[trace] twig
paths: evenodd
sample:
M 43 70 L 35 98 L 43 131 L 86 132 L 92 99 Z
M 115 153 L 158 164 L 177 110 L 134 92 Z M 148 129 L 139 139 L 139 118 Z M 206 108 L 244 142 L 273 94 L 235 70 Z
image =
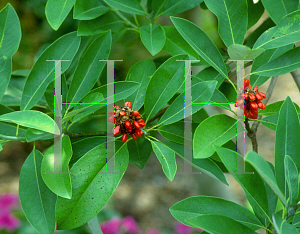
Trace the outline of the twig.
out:
M 135 29 L 137 29 L 139 28 L 135 25 L 121 13 L 116 9 L 113 9 L 113 10 L 121 19 L 125 21 L 125 23 L 129 25 Z
M 295 82 L 300 92 L 300 76 L 298 72 L 297 71 L 297 70 L 293 71 L 292 70 L 291 74 L 294 79 Z
M 10 136 L 8 136 L 0 134 L 0 140 L 4 140 L 15 141 L 26 141 L 26 138 L 24 137 Z

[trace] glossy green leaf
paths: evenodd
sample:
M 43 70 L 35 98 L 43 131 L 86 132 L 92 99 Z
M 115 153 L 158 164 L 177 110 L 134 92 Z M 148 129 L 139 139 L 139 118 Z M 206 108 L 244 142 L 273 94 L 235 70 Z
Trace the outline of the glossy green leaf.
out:
M 241 234 L 239 233 L 248 234 L 256 234 L 258 233 L 254 231 L 247 227 L 232 219 L 222 215 L 207 214 L 205 215 L 200 215 L 186 220 L 186 222 L 190 224 L 191 225 L 198 227 L 207 231 L 210 233 L 222 233 Z
M 72 60 L 76 53 L 78 49 L 80 42 L 80 37 L 76 37 L 76 32 L 71 32 L 61 37 L 51 44 L 42 54 L 35 63 L 26 81 L 22 95 L 21 104 L 21 110 L 27 110 L 33 107 L 40 99 L 43 95 L 50 82 L 51 82 L 55 79 L 54 72 L 54 61 L 46 61 L 50 59 L 61 60 Z M 70 65 L 70 61 L 62 61 L 61 64 L 61 71 L 63 74 Z
M 26 140 L 27 142 L 31 142 L 39 140 L 47 140 L 52 139 L 54 138 L 53 134 L 42 131 L 36 130 L 38 129 L 28 128 L 25 133 Z
M 75 2 L 75 0 L 48 0 L 46 5 L 45 12 L 47 20 L 52 28 L 55 30 L 57 30 L 61 25 L 69 13 L 73 6 Z
M 120 181 L 127 168 L 128 162 L 128 154 L 127 145 L 119 142 L 115 142 L 115 157 L 106 159 L 106 142 L 96 147 L 89 151 L 76 162 L 70 170 L 71 174 L 72 188 L 72 199 L 67 199 L 59 197 L 56 204 L 56 211 L 57 229 L 72 229 L 80 226 L 87 222 L 98 214 L 108 201 L 109 200 Z M 115 158 L 115 171 L 120 173 L 110 174 L 106 173 L 106 160 L 109 162 Z
M 292 44 L 285 46 L 268 50 L 267 50 L 264 52 L 254 60 L 253 65 L 252 63 L 251 71 L 254 71 L 272 60 L 283 54 L 288 51 L 292 49 L 294 45 Z M 268 77 L 252 74 L 249 80 L 252 87 L 259 86 L 266 82 L 269 78 L 269 76 L 266 76 Z
M 276 207 L 278 202 L 278 198 L 277 196 L 267 183 L 266 182 L 264 183 L 266 188 L 268 199 L 269 215 L 270 218 L 275 211 L 276 211 Z M 275 168 L 273 164 L 269 162 L 267 162 L 273 173 L 275 176 Z
M 264 52 L 264 49 L 257 49 L 253 50 L 250 48 L 246 46 L 238 44 L 232 44 L 228 49 L 228 53 L 231 59 L 236 60 L 249 60 L 254 59 L 262 53 Z
M 244 131 L 242 124 L 234 119 L 224 114 L 215 115 L 210 117 L 199 124 L 198 128 L 196 129 L 195 134 L 193 140 L 193 151 L 194 149 L 193 156 L 195 158 L 206 158 L 211 156 L 215 151 L 214 146 L 220 146 L 227 142 L 238 134 Z
M 299 195 L 299 172 L 293 160 L 290 156 L 286 155 L 284 161 L 285 170 L 285 174 L 289 190 L 289 204 L 293 205 L 292 206 L 297 204 L 298 200 L 297 199 Z
M 275 114 L 277 115 L 271 115 L 261 119 L 260 122 L 265 126 L 269 128 L 274 131 L 276 131 L 277 126 L 278 122 L 279 114 Z M 300 119 L 300 114 L 298 114 L 298 118 Z
M 155 0 L 152 2 L 152 6 L 153 10 L 157 16 L 162 15 L 173 15 L 186 11 L 195 7 L 199 5 L 204 0 Z
M 17 111 L 1 115 L 0 117 L 0 121 L 3 122 L 11 122 L 23 126 L 36 129 L 54 134 L 59 134 L 59 130 L 58 127 L 52 118 L 51 118 L 47 115 L 41 112 L 32 110 L 27 110 L 23 111 Z
M 134 14 L 141 15 L 145 15 L 147 14 L 141 6 L 136 0 L 103 0 L 112 7 L 124 12 Z
M 1 122 L 0 123 L 0 135 L 7 136 L 11 136 L 15 137 L 17 132 L 17 126 L 18 125 L 9 123 Z M 19 126 L 19 130 L 18 135 L 20 137 L 25 137 L 25 134 L 26 128 L 22 126 Z M 53 138 L 53 135 L 52 136 Z
M 252 26 L 256 24 L 263 14 L 264 12 L 264 7 L 261 1 L 254 3 L 253 0 L 247 0 L 248 10 L 248 20 L 247 29 L 251 28 Z
M 119 18 L 113 13 L 109 12 L 99 17 L 92 20 L 88 20 L 80 21 L 79 25 L 78 26 L 78 36 L 87 36 L 106 32 L 106 31 L 110 30 L 113 32 L 118 32 L 123 26 L 123 21 Z
M 159 125 L 163 124 L 164 125 L 170 124 L 178 121 L 184 118 L 185 114 L 184 113 L 185 109 L 184 104 L 184 93 L 181 93 L 169 107 L 160 119 L 158 123 Z M 215 90 L 217 82 L 215 81 L 207 81 L 205 82 L 199 82 L 192 86 L 192 89 L 193 103 L 204 103 L 209 101 L 213 94 Z M 200 110 L 205 105 L 195 105 L 193 104 L 192 110 L 192 114 L 193 114 Z
M 98 38 L 92 43 L 90 45 L 85 52 L 82 57 L 77 67 L 70 85 L 67 96 L 67 101 L 71 103 L 76 103 L 80 101 L 92 88 L 96 82 L 100 75 L 103 69 L 106 64 L 106 61 L 98 61 L 101 60 L 107 60 L 110 53 L 111 43 L 111 32 L 109 31 Z
M 13 7 L 8 3 L 0 12 L 0 70 L 0 101 L 4 94 L 9 82 L 12 70 L 12 59 L 11 59 L 13 55 L 17 50 L 19 46 L 21 38 L 21 29 L 19 19 Z
M 246 155 L 245 157 L 245 161 L 250 163 L 260 175 L 264 180 L 270 187 L 279 198 L 284 205 L 287 206 L 287 202 L 284 195 L 283 194 L 280 190 L 278 186 L 276 181 L 275 176 L 272 170 L 265 159 L 254 151 L 249 151 Z
M 193 23 L 185 19 L 174 17 L 170 17 L 173 23 L 178 31 L 181 35 L 196 52 L 207 62 L 226 78 L 228 78 L 227 71 L 225 64 L 224 64 L 222 56 L 217 48 L 206 34 L 197 26 Z
M 300 207 L 299 207 L 296 212 L 298 214 L 294 216 L 292 223 L 299 231 L 300 225 L 300 214 L 299 210 L 300 212 Z
M 260 48 L 265 49 L 269 49 L 276 48 L 290 44 L 299 41 L 300 29 L 299 19 L 300 15 L 300 10 L 296 11 L 287 15 L 281 20 L 280 21 L 277 26 L 271 28 L 264 32 L 257 40 L 253 47 L 253 49 Z M 279 8 L 275 10 L 282 10 Z M 281 1 L 276 1 L 277 3 Z M 297 8 L 298 9 L 298 5 Z
M 282 219 L 278 214 L 274 213 L 272 217 L 272 218 L 276 232 L 279 234 L 299 234 L 299 233 L 296 228 L 296 227 L 291 224 L 290 224 L 285 220 Z
M 148 50 L 151 54 L 153 56 L 160 52 L 164 46 L 166 38 L 165 33 L 162 27 L 163 26 L 150 24 L 148 25 L 146 25 L 140 28 L 140 34 L 141 40 L 144 45 Z
M 56 194 L 61 197 L 71 199 L 72 195 L 71 178 L 69 172 L 69 162 L 72 156 L 72 149 L 71 142 L 69 136 L 66 135 L 62 137 L 62 150 L 61 157 L 62 163 L 61 165 L 62 173 L 58 173 L 54 174 L 55 161 L 54 150 L 54 144 L 46 150 L 41 164 L 41 173 L 43 180 L 49 189 Z
M 2 104 L 0 104 L 0 115 L 12 112 L 15 111 L 13 109 L 6 106 Z
M 217 71 L 213 68 L 211 67 L 209 67 L 204 69 L 195 75 L 203 81 L 216 80 L 218 82 L 216 86 L 216 89 L 218 89 L 224 80 L 225 78 Z M 194 78 L 193 75 L 192 78 Z
M 43 180 L 41 176 L 41 165 L 43 156 L 38 150 L 34 149 L 30 154 L 25 161 L 23 165 L 20 173 L 19 190 L 19 195 L 22 207 L 23 210 L 27 219 L 30 223 L 39 233 L 44 234 L 50 234 L 54 233 L 55 227 L 55 205 L 57 197 L 46 185 Z
M 267 105 L 265 109 L 261 109 L 259 112 L 259 114 L 265 116 L 269 116 L 279 114 L 280 109 L 282 106 L 284 102 L 285 101 L 278 101 Z M 295 103 L 293 103 L 296 109 L 297 113 L 300 113 L 300 109 L 298 105 Z
M 106 13 L 109 9 L 110 8 L 106 6 L 101 3 L 101 1 L 97 0 L 88 0 L 90 1 L 82 0 L 76 0 L 74 7 L 73 13 L 73 17 L 74 19 L 83 20 L 91 20 L 96 18 Z
M 248 20 L 247 19 L 248 15 L 247 0 L 241 0 L 237 1 L 233 0 L 205 0 L 206 5 L 209 9 L 211 11 L 217 16 L 218 20 L 219 29 L 219 33 L 227 48 L 228 47 L 234 44 L 243 44 L 245 35 L 247 28 L 247 24 Z
M 288 96 L 282 106 L 279 113 L 279 118 L 276 130 L 275 145 L 275 173 L 277 182 L 280 189 L 285 195 L 286 185 L 285 180 L 286 180 L 284 172 L 284 159 L 286 155 L 289 155 L 293 160 L 296 165 L 298 170 L 300 170 L 300 146 L 299 148 L 300 136 L 299 134 L 300 130 L 299 118 L 295 108 L 289 96 Z
M 181 54 L 188 54 L 190 57 L 190 59 L 194 59 L 199 60 L 200 57 L 199 56 L 195 51 L 184 39 L 178 32 L 176 29 L 176 28 L 168 26 L 163 26 L 166 36 L 166 39 L 165 44 L 163 49 L 173 56 Z
M 228 184 L 224 175 L 224 174 L 217 164 L 211 159 L 210 158 L 202 159 L 198 159 L 192 158 L 192 161 L 187 160 L 192 164 L 194 168 L 196 168 L 206 174 L 215 179 L 217 179 L 223 183 L 227 185 L 229 185 Z M 177 155 L 184 159 L 184 145 L 171 142 L 160 141 L 160 143 L 161 143 L 172 149 Z
M 175 204 L 169 209 L 174 218 L 186 225 L 189 225 L 189 221 L 185 221 L 197 216 L 209 214 L 219 215 L 230 218 L 244 225 L 253 230 L 256 230 L 263 227 L 260 222 L 251 211 L 244 207 L 231 201 L 226 200 L 221 198 L 206 196 L 196 196 L 194 197 L 187 198 Z
M 225 166 L 229 172 L 241 172 L 239 173 L 232 173 L 232 175 L 235 179 L 242 187 L 248 200 L 252 207 L 255 214 L 259 219 L 264 226 L 268 226 L 270 219 L 268 215 L 269 211 L 268 206 L 268 198 L 264 182 L 260 176 L 252 166 L 248 163 L 244 161 L 244 157 L 235 151 L 221 147 L 215 146 L 217 152 L 220 158 Z M 254 174 L 247 174 L 242 172 L 251 172 Z M 244 164 L 246 169 L 241 168 Z M 237 168 L 237 165 L 239 165 L 239 168 Z
M 151 141 L 151 143 L 153 150 L 162 166 L 163 171 L 169 180 L 171 181 L 173 180 L 177 170 L 177 166 L 176 162 L 175 155 L 174 151 L 170 149 L 170 148 L 159 142 L 153 141 Z
M 138 167 L 139 169 L 143 169 L 145 166 L 152 152 L 152 148 L 151 143 L 144 137 L 144 133 L 138 140 L 134 140 L 128 141 L 129 158 L 129 162 L 134 165 Z
M 251 73 L 252 74 L 254 74 L 264 76 L 277 76 L 285 74 L 300 68 L 300 46 L 295 48 L 288 51 L 276 58 L 265 64 Z
M 282 0 L 278 1 L 266 0 L 261 0 L 265 8 L 269 15 L 276 24 L 278 24 L 283 17 L 290 13 L 295 11 L 299 9 L 299 1 L 297 0 Z
M 29 77 L 28 76 L 30 72 L 30 69 L 24 69 L 20 70 L 15 70 L 12 72 L 12 76 Z
M 136 91 L 131 95 L 126 98 L 126 101 L 128 101 L 132 103 L 132 108 L 135 110 L 139 110 L 144 104 L 144 100 L 146 89 L 151 77 L 155 71 L 156 70 L 154 62 L 152 60 L 148 59 L 149 60 L 145 60 L 138 62 L 131 67 L 127 75 L 126 80 L 127 81 L 131 81 L 135 82 L 140 83 L 140 85 Z
M 147 116 L 147 120 L 154 116 L 158 112 L 174 95 L 184 82 L 184 71 L 185 63 L 182 61 L 175 61 L 178 60 L 185 60 L 189 57 L 186 55 L 179 55 L 173 57 L 169 59 L 160 66 L 153 75 L 147 87 L 145 95 L 145 115 Z

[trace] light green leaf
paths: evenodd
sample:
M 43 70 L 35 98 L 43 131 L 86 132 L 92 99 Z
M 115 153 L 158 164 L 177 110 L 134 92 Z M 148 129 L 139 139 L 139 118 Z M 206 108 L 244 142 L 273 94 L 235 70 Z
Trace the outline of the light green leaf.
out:
M 48 0 L 46 5 L 45 12 L 47 20 L 52 28 L 55 30 L 57 30 L 61 25 L 69 13 L 73 6 L 75 2 L 75 0 Z
M 22 207 L 24 212 L 27 219 L 30 223 L 39 233 L 44 234 L 50 234 L 54 233 L 55 227 L 55 205 L 57 197 L 46 185 L 43 180 L 41 176 L 41 165 L 43 156 L 38 150 L 34 149 L 30 154 L 25 161 L 23 165 L 20 173 L 19 190 L 19 195 Z
M 179 88 L 180 88 L 184 81 L 185 62 L 176 60 L 185 60 L 189 57 L 186 55 L 179 55 L 173 57 L 169 59 L 160 66 L 153 75 L 147 87 L 145 95 L 145 115 L 147 116 L 147 120 L 154 116 L 158 112 L 175 94 Z
M 0 57 L 0 102 L 8 86 L 10 80 L 12 69 L 12 59 L 13 58 L 9 57 L 10 58 L 4 56 Z
M 219 29 L 219 33 L 227 48 L 228 47 L 234 44 L 243 44 L 245 35 L 247 29 L 248 15 L 247 0 L 238 0 L 240 1 L 232 0 L 205 0 L 207 7 L 217 16 L 218 20 Z
M 152 76 L 156 69 L 154 62 L 152 60 L 148 59 L 149 60 L 145 60 L 138 62 L 131 67 L 127 75 L 126 80 L 127 81 L 131 81 L 140 83 L 140 85 L 138 89 L 131 95 L 126 98 L 126 100 L 132 103 L 132 108 L 136 110 L 139 110 L 144 104 L 144 99 L 147 86 L 150 80 L 151 75 Z
M 265 116 L 269 116 L 279 114 L 280 109 L 282 106 L 284 102 L 285 101 L 277 101 L 279 102 L 275 102 L 267 105 L 265 109 L 260 109 L 259 114 Z M 298 105 L 297 104 L 293 102 L 294 105 L 296 109 L 297 113 L 300 113 L 300 109 Z
M 197 74 L 196 74 L 195 78 L 196 77 L 202 80 L 203 81 L 216 80 L 218 82 L 216 86 L 216 89 L 218 89 L 223 82 L 225 78 L 217 71 L 212 67 L 208 67 L 204 69 Z M 191 77 L 194 78 L 194 76 Z
M 162 166 L 162 168 L 165 174 L 170 181 L 172 181 L 173 180 L 176 173 L 177 167 L 175 158 L 175 154 L 173 150 L 172 150 L 168 147 L 160 143 L 155 141 L 151 141 L 152 146 L 153 150 Z
M 290 224 L 285 220 L 282 219 L 278 214 L 274 213 L 272 218 L 276 232 L 279 234 L 299 234 L 299 233 L 296 228 L 296 227 L 291 224 Z
M 269 15 L 276 24 L 278 24 L 283 17 L 290 13 L 295 11 L 299 9 L 299 1 L 297 0 L 282 0 L 278 1 L 270 0 L 261 0 L 265 8 Z
M 27 110 L 33 107 L 40 99 L 44 94 L 45 91 L 48 86 L 55 78 L 54 73 L 54 61 L 46 61 L 51 59 L 60 60 L 72 60 L 76 53 L 79 47 L 80 43 L 80 37 L 76 37 L 76 32 L 71 32 L 61 37 L 51 44 L 42 54 L 35 63 L 26 81 L 22 95 L 21 104 L 21 110 Z M 61 73 L 65 72 L 69 66 L 71 62 L 69 61 L 61 61 Z
M 264 180 L 270 187 L 279 198 L 284 205 L 287 206 L 287 202 L 284 195 L 282 193 L 278 187 L 275 177 L 272 170 L 265 159 L 254 151 L 248 151 L 245 157 L 245 161 L 250 163 L 260 175 Z
M 174 17 L 170 17 L 173 23 L 178 31 L 181 35 L 196 52 L 207 62 L 226 78 L 228 79 L 227 70 L 222 57 L 218 49 L 204 32 L 197 26 L 191 22 L 185 19 Z
M 298 23 L 300 15 L 300 10 L 291 13 L 287 15 L 282 19 L 280 21 L 277 26 L 271 28 L 264 32 L 257 40 L 253 47 L 253 49 L 261 48 L 264 49 L 269 49 L 281 47 L 299 41 L 300 29 L 300 24 Z M 277 8 L 276 10 L 282 10 L 281 8 Z M 280 2 L 281 1 L 276 1 L 276 3 Z M 272 7 L 275 9 L 274 4 Z M 298 10 L 298 6 L 297 4 L 297 8 Z
M 293 160 L 290 156 L 286 155 L 284 161 L 285 170 L 285 174 L 289 190 L 289 203 L 291 206 L 296 205 L 298 201 L 299 191 L 299 173 L 297 168 Z
M 186 11 L 195 7 L 199 5 L 204 0 L 153 0 L 152 2 L 153 12 L 154 10 L 156 16 L 165 15 L 173 15 Z
M 253 50 L 250 48 L 246 46 L 237 44 L 232 44 L 228 49 L 228 53 L 231 59 L 236 60 L 247 60 L 254 59 L 262 53 L 264 52 L 264 49 L 257 49 Z
M 42 131 L 36 130 L 38 129 L 28 128 L 25 133 L 26 140 L 27 142 L 31 142 L 39 140 L 47 140 L 52 139 L 52 141 L 54 137 L 53 134 Z M 19 134 L 20 136 L 20 131 Z
M 238 134 L 244 131 L 243 127 L 240 122 L 236 122 L 238 121 L 224 114 L 215 115 L 210 117 L 206 119 L 201 123 L 200 123 L 195 132 L 193 143 L 193 150 L 194 148 L 193 157 L 196 158 L 206 158 L 211 156 L 215 151 L 214 146 L 220 146 L 227 142 Z
M 23 126 L 36 129 L 50 133 L 58 135 L 60 134 L 58 127 L 52 118 L 51 118 L 47 115 L 39 111 L 30 110 L 27 110 L 23 111 L 17 111 L 1 115 L 0 117 L 0 121 L 3 122 L 11 122 Z
M 91 20 L 96 18 L 106 13 L 109 9 L 110 8 L 104 5 L 98 0 L 88 0 L 90 1 L 82 0 L 76 0 L 74 7 L 73 13 L 73 17 L 74 19 L 83 20 Z
M 54 174 L 55 160 L 54 149 L 54 145 L 48 148 L 45 153 L 41 165 L 41 174 L 44 181 L 48 188 L 53 192 L 59 196 L 66 198 L 71 199 L 72 195 L 71 178 L 69 172 L 69 162 L 72 156 L 72 149 L 71 142 L 69 136 L 65 135 L 62 139 L 62 150 L 61 157 L 62 163 L 61 165 L 62 173 L 58 173 Z
M 111 35 L 110 31 L 97 38 L 93 43 L 91 43 L 83 55 L 77 67 L 69 88 L 67 96 L 67 101 L 71 103 L 76 103 L 80 101 L 92 88 L 96 82 L 100 75 L 103 69 L 106 64 L 106 61 L 98 61 L 101 60 L 107 60 L 110 53 L 111 43 Z
M 166 38 L 165 33 L 163 29 L 160 25 L 156 25 L 151 24 L 147 25 L 146 25 L 140 28 L 140 35 L 142 42 L 151 54 L 153 56 L 160 52 L 164 46 Z
M 136 0 L 103 0 L 112 7 L 124 12 L 134 14 L 141 15 L 145 15 L 147 14 L 143 8 L 141 6 Z

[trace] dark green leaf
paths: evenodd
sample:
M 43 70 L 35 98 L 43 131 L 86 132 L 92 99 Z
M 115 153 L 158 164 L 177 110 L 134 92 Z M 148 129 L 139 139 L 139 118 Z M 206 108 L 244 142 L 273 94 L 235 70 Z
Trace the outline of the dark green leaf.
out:
M 253 50 L 250 48 L 246 46 L 238 44 L 232 44 L 228 49 L 228 53 L 231 59 L 236 60 L 249 60 L 254 59 L 262 53 L 264 52 L 264 49 L 257 49 Z
M 173 15 L 186 11 L 195 7 L 199 5 L 204 0 L 155 0 L 152 2 L 153 10 L 157 16 L 162 15 Z
M 299 173 L 297 168 L 293 160 L 290 156 L 286 155 L 284 161 L 285 170 L 285 174 L 289 190 L 289 204 L 293 206 L 294 205 L 296 205 L 298 201 L 299 191 Z
M 259 114 L 265 116 L 269 116 L 279 114 L 280 109 L 282 106 L 284 102 L 285 101 L 279 101 L 277 102 L 272 103 L 268 105 L 267 105 L 265 109 L 261 109 L 259 112 Z M 300 109 L 298 105 L 295 103 L 293 103 L 296 109 L 297 113 L 300 113 Z
M 42 131 L 37 130 L 32 128 L 30 128 L 26 130 L 25 134 L 26 140 L 27 142 L 31 142 L 39 140 L 46 140 L 53 139 L 53 134 Z
M 251 28 L 252 26 L 256 24 L 261 17 L 264 12 L 264 7 L 261 1 L 254 3 L 253 0 L 247 0 L 248 10 L 248 22 L 247 29 Z
M 150 24 L 148 25 L 146 25 L 140 28 L 140 35 L 142 42 L 151 54 L 153 56 L 160 52 L 164 46 L 166 38 L 166 37 L 165 33 L 163 29 L 160 25 L 156 25 Z
M 17 130 L 17 126 L 18 125 L 9 123 L 1 122 L 0 123 L 0 134 L 6 136 L 16 136 Z M 25 133 L 26 129 L 25 127 L 19 126 L 18 135 L 20 137 L 25 137 Z M 53 134 L 52 137 L 53 139 Z
M 54 233 L 55 227 L 55 205 L 57 197 L 46 185 L 43 180 L 41 176 L 41 165 L 43 156 L 38 150 L 34 149 L 30 154 L 25 161 L 23 165 L 20 173 L 19 190 L 19 195 L 22 207 L 27 219 L 34 228 L 40 233 L 46 234 L 50 234 Z
M 110 8 L 104 5 L 98 0 L 88 0 L 90 1 L 82 0 L 76 0 L 74 7 L 73 13 L 73 17 L 74 19 L 83 20 L 91 20 L 96 18 L 106 13 L 109 9 Z
M 276 232 L 279 234 L 299 234 L 299 233 L 296 228 L 296 227 L 291 224 L 290 224 L 285 220 L 282 219 L 278 214 L 274 213 L 272 218 Z
M 103 0 L 112 7 L 124 12 L 134 14 L 141 15 L 145 15 L 147 14 L 141 6 L 136 0 Z
M 225 78 L 217 71 L 212 67 L 208 67 L 199 72 L 196 76 L 197 77 L 204 81 L 215 80 L 218 82 L 216 88 L 217 90 L 223 82 Z M 194 78 L 193 76 L 192 78 Z

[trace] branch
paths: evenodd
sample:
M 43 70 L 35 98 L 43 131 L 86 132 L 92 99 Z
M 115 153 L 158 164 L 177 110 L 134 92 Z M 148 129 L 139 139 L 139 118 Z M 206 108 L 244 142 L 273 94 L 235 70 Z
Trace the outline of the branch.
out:
M 300 76 L 298 72 L 297 71 L 297 70 L 293 71 L 292 70 L 291 74 L 294 79 L 295 82 L 300 92 Z

